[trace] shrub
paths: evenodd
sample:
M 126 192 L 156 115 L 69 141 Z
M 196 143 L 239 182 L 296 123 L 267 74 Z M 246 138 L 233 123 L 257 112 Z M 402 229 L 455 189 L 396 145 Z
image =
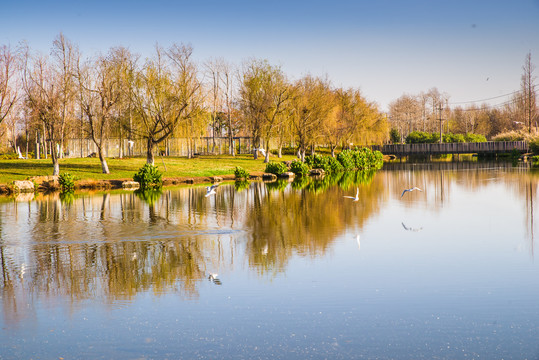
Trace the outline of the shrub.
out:
M 330 156 L 326 156 L 317 154 L 314 155 L 306 157 L 305 162 L 310 168 L 315 169 L 322 169 L 327 172 L 330 171 L 329 159 L 331 158 Z
M 524 136 L 523 134 L 516 131 L 511 131 L 507 132 L 498 134 L 491 139 L 494 141 L 520 141 L 524 140 Z
M 344 169 L 342 165 L 337 158 L 333 157 L 328 157 L 328 163 L 329 171 L 332 173 L 336 173 L 342 171 Z
M 270 162 L 266 165 L 265 172 L 268 173 L 272 173 L 276 175 L 279 175 L 283 173 L 288 171 L 287 167 L 284 163 L 280 162 Z
M 401 136 L 398 130 L 399 129 L 392 128 L 394 129 L 391 129 L 389 134 L 390 136 L 390 140 L 392 144 L 397 144 L 401 142 Z
M 468 133 L 465 136 L 465 141 L 468 142 L 486 142 L 487 140 L 485 136 L 480 134 Z
M 249 172 L 241 167 L 237 166 L 234 171 L 235 179 L 239 179 L 237 180 L 244 179 L 248 179 L 250 176 Z
M 406 140 L 405 139 L 406 144 L 430 143 L 435 143 L 439 141 L 439 134 L 435 133 L 430 133 L 419 131 L 414 131 L 407 135 Z
M 295 175 L 300 176 L 304 176 L 308 174 L 310 169 L 308 165 L 298 160 L 293 160 L 290 167 L 290 171 L 292 171 Z
M 139 183 L 141 190 L 150 189 L 158 189 L 162 187 L 162 174 L 155 165 L 146 164 L 141 168 L 140 168 L 138 173 L 134 175 L 133 180 Z
M 337 155 L 337 159 L 341 164 L 344 170 L 349 170 L 354 169 L 355 165 L 351 150 L 344 150 Z
M 443 142 L 446 143 L 461 143 L 465 142 L 465 138 L 464 135 L 460 134 L 455 134 L 449 133 L 443 135 Z
M 535 137 L 529 141 L 529 147 L 531 151 L 535 154 L 539 154 L 539 137 Z
M 74 176 L 68 173 L 64 173 L 60 175 L 59 176 L 58 180 L 61 190 L 61 192 L 74 192 L 75 180 Z

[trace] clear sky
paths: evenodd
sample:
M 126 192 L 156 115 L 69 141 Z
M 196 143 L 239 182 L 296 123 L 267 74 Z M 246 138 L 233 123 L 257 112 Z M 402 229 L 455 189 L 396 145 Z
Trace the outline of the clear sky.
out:
M 111 46 L 124 45 L 143 57 L 151 56 L 156 42 L 165 47 L 175 42 L 192 44 L 196 60 L 201 62 L 213 57 L 220 57 L 237 64 L 251 57 L 267 59 L 274 65 L 280 65 L 292 81 L 308 73 L 317 76 L 327 76 L 335 86 L 359 88 L 367 99 L 378 103 L 386 111 L 388 103 L 404 94 L 416 94 L 434 87 L 450 96 L 450 102 L 463 102 L 489 98 L 511 93 L 519 89 L 525 55 L 530 52 L 539 78 L 539 0 L 461 0 L 447 1 L 425 0 L 378 1 L 326 0 L 295 1 L 275 0 L 195 0 L 191 1 L 155 0 L 151 1 L 127 0 L 50 1 L 0 0 L 0 43 L 14 46 L 25 39 L 33 49 L 48 53 L 55 37 L 61 32 L 88 56 L 107 52 Z M 488 101 L 493 105 L 505 101 L 507 96 Z

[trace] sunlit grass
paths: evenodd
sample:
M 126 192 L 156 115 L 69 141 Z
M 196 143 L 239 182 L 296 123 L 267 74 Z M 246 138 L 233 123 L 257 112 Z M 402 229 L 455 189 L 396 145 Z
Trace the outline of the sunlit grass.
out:
M 198 177 L 203 177 L 234 174 L 234 170 L 238 165 L 251 173 L 264 171 L 265 165 L 262 157 L 255 161 L 252 155 L 239 155 L 235 157 L 227 155 L 217 156 L 199 156 L 193 159 L 188 159 L 184 157 L 155 157 L 155 164 L 163 174 L 163 178 Z M 122 159 L 112 158 L 106 160 L 111 174 L 102 174 L 100 161 L 95 158 L 71 158 L 60 160 L 60 173 L 70 173 L 80 180 L 132 179 L 134 174 L 146 163 L 146 158 L 126 158 Z M 0 184 L 8 184 L 15 180 L 23 180 L 33 176 L 52 175 L 52 164 L 50 159 L 34 160 L 36 159 L 24 160 L 17 159 L 15 160 L 0 160 Z M 275 161 L 292 160 L 293 156 L 289 155 L 279 159 L 274 156 L 270 159 Z

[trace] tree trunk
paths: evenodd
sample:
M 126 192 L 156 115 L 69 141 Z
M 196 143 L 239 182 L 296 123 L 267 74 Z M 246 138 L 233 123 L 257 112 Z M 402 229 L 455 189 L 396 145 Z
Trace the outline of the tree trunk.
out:
M 278 151 L 278 158 L 282 158 L 282 145 L 280 145 Z
M 101 147 L 98 147 L 98 155 L 101 163 L 102 171 L 103 174 L 108 174 L 110 173 L 106 159 L 103 155 Z
M 266 143 L 266 152 L 265 156 L 264 163 L 269 163 L 270 152 L 269 149 L 269 140 L 267 140 Z
M 331 155 L 334 159 L 335 156 L 335 154 L 336 144 L 334 147 L 332 144 L 331 149 Z
M 51 158 L 53 166 L 53 176 L 56 176 L 60 175 L 60 171 L 59 162 L 57 155 L 53 152 L 55 151 L 51 151 Z
M 152 139 L 148 139 L 147 144 L 147 164 L 154 165 L 154 157 L 153 150 L 155 145 Z

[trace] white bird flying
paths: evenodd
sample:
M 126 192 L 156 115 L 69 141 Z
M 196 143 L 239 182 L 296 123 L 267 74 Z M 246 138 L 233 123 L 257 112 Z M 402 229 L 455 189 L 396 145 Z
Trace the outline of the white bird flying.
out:
M 219 185 L 220 184 L 215 184 L 211 186 L 206 187 L 207 191 L 207 192 L 205 196 L 206 197 L 216 194 L 215 188 L 216 189 Z
M 358 201 L 359 199 L 359 188 L 357 188 L 356 195 L 355 197 L 349 196 L 343 196 L 346 198 L 350 198 L 354 200 L 352 201 Z
M 401 197 L 401 199 L 406 192 L 411 192 L 415 190 L 422 191 L 424 191 L 417 187 L 412 187 L 414 188 L 406 189 L 402 192 Z

